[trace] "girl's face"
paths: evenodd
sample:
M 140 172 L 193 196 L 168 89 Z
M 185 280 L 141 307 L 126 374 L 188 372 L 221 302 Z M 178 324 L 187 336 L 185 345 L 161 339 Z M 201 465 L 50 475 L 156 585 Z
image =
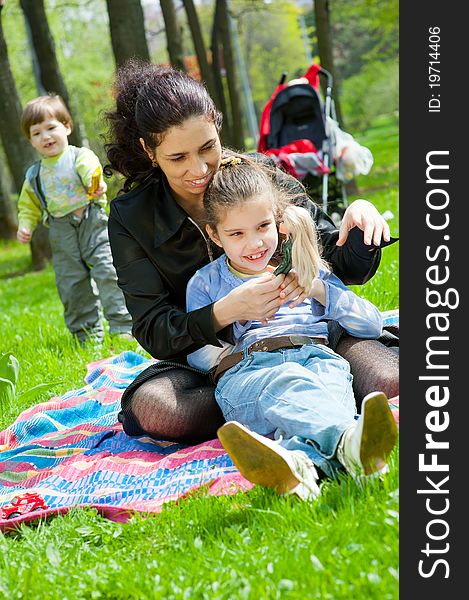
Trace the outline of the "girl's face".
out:
M 243 273 L 255 275 L 264 272 L 277 247 L 278 241 L 278 234 L 270 196 L 266 194 L 241 202 L 229 209 L 225 210 L 222 214 L 215 231 L 207 225 L 207 230 L 212 240 L 219 246 L 223 248 L 233 268 Z
M 155 159 L 163 172 L 166 176 L 169 184 L 177 199 L 181 199 L 187 202 L 200 202 L 207 187 L 221 160 L 221 146 L 219 137 L 215 124 L 202 116 L 188 119 L 181 126 L 172 128 L 167 131 L 162 141 L 152 153 L 144 147 L 151 159 Z

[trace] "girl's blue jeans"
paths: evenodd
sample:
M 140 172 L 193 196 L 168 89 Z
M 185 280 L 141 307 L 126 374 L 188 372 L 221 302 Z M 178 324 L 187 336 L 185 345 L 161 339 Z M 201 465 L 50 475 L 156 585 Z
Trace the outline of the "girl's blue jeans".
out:
M 227 421 L 237 421 L 262 435 L 274 436 L 284 448 L 303 452 L 328 476 L 334 478 L 341 466 L 334 456 L 342 433 L 355 422 L 356 408 L 352 387 L 352 378 L 348 362 L 326 346 L 313 344 L 291 349 L 283 349 L 272 352 L 255 352 L 245 356 L 243 360 L 225 373 L 218 382 L 215 393 L 216 399 Z

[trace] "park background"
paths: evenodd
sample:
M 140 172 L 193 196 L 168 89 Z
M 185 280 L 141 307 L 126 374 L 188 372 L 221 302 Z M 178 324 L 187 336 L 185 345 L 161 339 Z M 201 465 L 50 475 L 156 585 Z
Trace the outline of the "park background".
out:
M 89 144 L 105 165 L 103 113 L 112 106 L 111 89 L 115 68 L 129 53 L 149 57 L 154 63 L 171 63 L 187 69 L 191 74 L 211 80 L 226 118 L 222 141 L 237 149 L 255 150 L 255 122 L 284 71 L 289 79 L 302 75 L 311 62 L 319 62 L 333 72 L 341 127 L 373 151 L 374 164 L 369 175 L 357 178 L 350 197 L 366 197 L 388 216 L 393 235 L 399 235 L 398 176 L 398 5 L 396 0 L 245 1 L 111 0 L 5 0 L 1 11 L 0 48 L 0 275 L 0 354 L 12 353 L 20 364 L 16 398 L 0 405 L 0 427 L 6 427 L 28 406 L 82 385 L 87 363 L 136 347 L 131 343 L 107 337 L 103 346 L 80 348 L 70 337 L 65 327 L 44 240 L 47 232 L 39 232 L 35 251 L 14 241 L 17 196 L 25 169 L 36 158 L 27 141 L 20 137 L 18 119 L 21 106 L 36 95 L 52 88 L 67 97 L 76 124 L 77 144 Z M 328 485 L 317 504 L 304 505 L 281 499 L 261 488 L 230 498 L 195 497 L 145 521 L 138 517 L 125 525 L 108 522 L 91 510 L 79 510 L 36 526 L 25 526 L 16 535 L 0 536 L 0 597 L 69 598 L 397 598 L 398 558 L 398 467 L 396 450 L 386 483 L 373 485 L 364 491 L 350 481 Z M 398 244 L 384 250 L 380 270 L 370 282 L 355 290 L 385 310 L 398 308 Z M 198 17 L 207 65 L 194 42 L 193 7 Z M 118 176 L 108 181 L 111 199 L 121 186 Z M 38 385 L 37 394 L 24 393 Z

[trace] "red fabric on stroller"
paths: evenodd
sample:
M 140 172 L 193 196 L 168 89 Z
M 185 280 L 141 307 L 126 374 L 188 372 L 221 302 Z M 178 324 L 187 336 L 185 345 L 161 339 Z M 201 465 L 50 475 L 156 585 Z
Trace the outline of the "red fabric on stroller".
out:
M 320 176 L 331 171 L 318 156 L 318 150 L 311 140 L 305 139 L 301 139 L 279 148 L 271 148 L 264 153 L 268 156 L 277 157 L 281 163 L 281 167 L 287 172 L 298 179 L 302 179 L 309 173 L 314 173 Z
M 270 113 L 273 102 L 280 91 L 288 86 L 288 84 L 284 83 L 278 85 L 276 89 L 273 93 L 270 99 L 262 111 L 259 128 L 260 132 L 257 151 L 265 154 L 269 150 L 267 141 L 270 130 Z M 307 79 L 310 85 L 318 92 L 320 83 L 318 74 L 320 70 L 320 66 L 313 63 L 303 77 Z
M 302 180 L 309 174 L 320 177 L 328 174 L 332 171 L 325 163 L 323 155 L 323 140 L 327 138 L 325 120 L 318 92 L 320 83 L 318 74 L 322 71 L 320 65 L 312 64 L 303 77 L 289 82 L 279 84 L 266 105 L 261 115 L 258 151 L 272 157 L 278 166 L 296 178 Z M 297 125 L 300 120 L 302 125 Z M 289 95 L 286 88 L 290 90 Z

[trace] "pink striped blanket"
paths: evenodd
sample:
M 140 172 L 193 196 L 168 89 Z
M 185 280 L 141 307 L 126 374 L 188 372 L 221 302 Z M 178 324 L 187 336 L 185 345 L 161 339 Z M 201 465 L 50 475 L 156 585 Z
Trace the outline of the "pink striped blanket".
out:
M 135 352 L 124 352 L 119 355 L 90 364 L 85 379 L 86 385 L 24 411 L 10 427 L 0 433 L 0 530 L 15 528 L 20 523 L 56 513 L 62 513 L 76 506 L 96 507 L 104 517 L 125 522 L 133 512 L 155 513 L 161 511 L 164 503 L 178 500 L 201 488 L 211 495 L 229 494 L 253 487 L 238 472 L 217 439 L 193 446 L 161 441 L 157 442 L 147 437 L 132 438 L 126 435 L 117 419 L 122 392 L 136 376 L 151 363 Z M 18 512 L 9 507 L 28 492 L 37 495 L 36 509 L 9 519 L 2 518 L 2 508 L 10 512 Z

